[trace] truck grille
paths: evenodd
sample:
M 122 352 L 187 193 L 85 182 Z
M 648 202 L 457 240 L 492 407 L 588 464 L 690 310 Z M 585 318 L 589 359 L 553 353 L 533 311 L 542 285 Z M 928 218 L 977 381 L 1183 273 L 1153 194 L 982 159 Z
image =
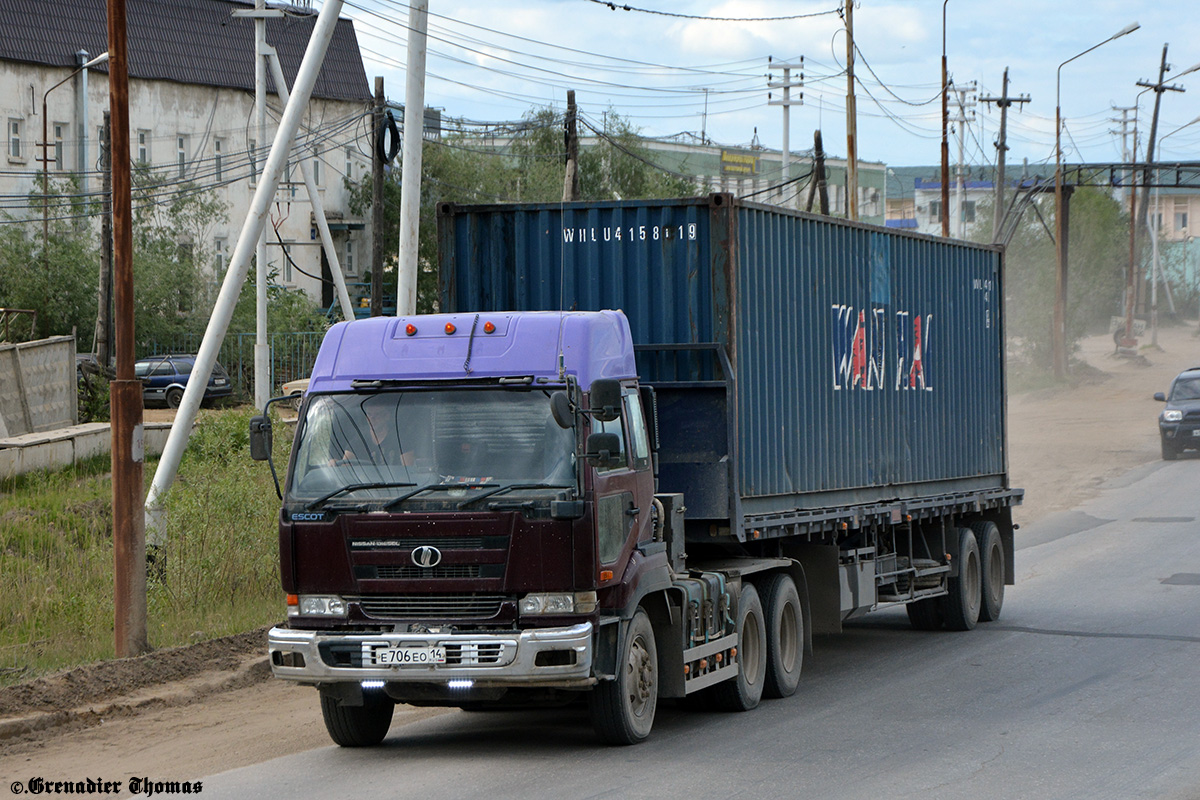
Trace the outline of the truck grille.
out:
M 381 565 L 376 568 L 378 579 L 450 579 L 479 578 L 481 573 L 479 564 L 459 564 L 457 565 L 440 565 L 428 568 L 409 566 Z
M 485 618 L 494 616 L 499 613 L 502 603 L 508 599 L 506 595 L 485 594 L 410 594 L 406 595 L 375 595 L 361 598 L 360 603 L 364 614 L 370 617 L 384 619 L 416 617 L 437 619 L 446 618 Z

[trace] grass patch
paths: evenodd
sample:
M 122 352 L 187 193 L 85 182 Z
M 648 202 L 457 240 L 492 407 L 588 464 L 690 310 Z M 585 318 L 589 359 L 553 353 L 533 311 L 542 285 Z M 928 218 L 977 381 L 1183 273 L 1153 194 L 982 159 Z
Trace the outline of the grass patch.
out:
M 282 619 L 283 610 L 278 571 L 278 501 L 268 466 L 250 460 L 247 429 L 251 410 L 232 409 L 202 415 L 185 452 L 176 481 L 165 497 L 166 538 L 148 584 L 148 635 L 153 648 L 168 647 L 252 629 Z M 0 597 L 0 684 L 14 683 L 49 671 L 113 657 L 113 604 L 112 491 L 109 457 L 102 456 L 59 471 L 34 473 L 0 482 L 0 574 L 6 591 Z M 276 462 L 283 469 L 290 447 L 286 426 L 277 425 Z M 147 488 L 158 463 L 151 461 L 144 466 Z

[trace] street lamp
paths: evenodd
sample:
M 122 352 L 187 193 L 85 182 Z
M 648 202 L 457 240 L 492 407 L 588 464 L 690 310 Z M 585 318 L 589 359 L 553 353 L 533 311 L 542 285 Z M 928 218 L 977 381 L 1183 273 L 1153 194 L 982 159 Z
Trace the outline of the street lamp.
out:
M 1052 336 L 1052 346 L 1055 377 L 1060 380 L 1065 378 L 1067 365 L 1065 323 L 1066 281 L 1067 276 L 1066 229 L 1063 212 L 1062 158 L 1061 149 L 1061 70 L 1067 64 L 1109 42 L 1133 32 L 1141 26 L 1135 22 L 1108 38 L 1060 63 L 1056 73 L 1056 125 L 1055 148 L 1056 161 L 1055 184 L 1056 246 L 1057 265 L 1054 314 Z
M 42 148 L 43 180 L 43 253 L 44 266 L 48 269 L 48 197 L 49 193 L 48 174 L 48 145 L 47 99 L 50 92 L 68 82 L 81 72 L 95 66 L 108 61 L 110 54 L 106 51 L 95 58 L 88 61 L 70 73 L 66 78 L 47 89 L 43 96 L 42 111 L 43 125 Z

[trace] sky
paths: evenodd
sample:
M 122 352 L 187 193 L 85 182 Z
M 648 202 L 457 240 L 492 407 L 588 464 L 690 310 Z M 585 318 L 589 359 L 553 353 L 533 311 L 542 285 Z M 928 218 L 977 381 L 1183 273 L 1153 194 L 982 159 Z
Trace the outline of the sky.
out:
M 812 147 L 813 131 L 820 129 L 827 154 L 846 155 L 846 34 L 840 0 L 624 0 L 615 10 L 596 0 L 431 0 L 425 103 L 451 118 L 494 124 L 517 121 L 536 107 L 565 108 L 567 91 L 574 88 L 584 123 L 602 128 L 607 113 L 617 113 L 644 136 L 703 135 L 717 145 L 783 148 L 783 107 L 767 102 L 782 96 L 767 83 L 784 77 L 768 63 L 803 64 L 803 103 L 791 106 L 789 150 L 800 153 Z M 1008 123 L 1008 163 L 1054 163 L 1056 75 L 1060 65 L 1136 22 L 1142 27 L 1062 65 L 1059 95 L 1064 123 L 1061 138 L 1065 162 L 1109 163 L 1123 160 L 1137 116 L 1140 159 L 1143 155 L 1156 94 L 1137 85 L 1138 80 L 1156 82 L 1164 44 L 1169 45 L 1167 82 L 1187 91 L 1162 93 L 1157 160 L 1200 160 L 1200 124 L 1182 127 L 1200 118 L 1200 69 L 1173 82 L 1170 77 L 1200 64 L 1200 3 L 1195 0 L 1005 0 L 946 0 L 946 54 L 953 87 L 971 87 L 962 134 L 964 161 L 972 166 L 995 163 L 1000 114 L 996 103 L 973 102 L 979 97 L 1000 97 L 1007 67 L 1010 96 L 1029 95 L 1029 103 L 1011 105 Z M 943 2 L 936 0 L 858 0 L 853 11 L 856 64 L 857 141 L 860 160 L 904 166 L 940 164 L 940 103 Z M 403 0 L 347 0 L 341 13 L 354 19 L 369 79 L 382 74 L 389 100 L 404 102 L 408 7 Z M 959 155 L 958 124 L 949 141 L 952 164 Z M 1122 116 L 1130 120 L 1127 138 L 1120 137 Z M 951 91 L 951 118 L 958 116 L 957 96 Z

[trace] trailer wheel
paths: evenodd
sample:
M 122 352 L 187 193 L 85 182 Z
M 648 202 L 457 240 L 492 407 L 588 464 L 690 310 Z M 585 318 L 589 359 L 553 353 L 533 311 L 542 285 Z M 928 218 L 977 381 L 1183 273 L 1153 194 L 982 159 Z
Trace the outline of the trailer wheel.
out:
M 944 619 L 941 598 L 915 600 L 906 604 L 906 610 L 911 624 L 914 629 L 922 631 L 937 631 L 943 629 Z
M 336 697 L 322 692 L 320 698 L 324 722 L 331 739 L 341 747 L 364 747 L 377 745 L 384 739 L 390 727 L 395 703 L 381 691 L 363 692 L 363 702 L 361 706 L 346 706 Z
M 982 597 L 982 578 L 979 547 L 974 533 L 970 528 L 960 527 L 958 531 L 958 543 L 955 555 L 958 563 L 958 576 L 946 579 L 948 594 L 942 598 L 946 629 L 956 631 L 965 631 L 973 629 L 979 620 Z
M 717 708 L 729 711 L 748 711 L 758 706 L 763 693 L 767 668 L 767 638 L 762 604 L 757 591 L 752 583 L 744 583 L 738 597 L 737 608 L 738 653 L 739 669 L 737 677 L 717 684 L 711 687 L 713 702 Z
M 982 600 L 979 616 L 980 621 L 994 621 L 999 619 L 1004 598 L 1006 568 L 1002 544 L 997 526 L 992 521 L 982 521 L 971 524 L 980 549 L 980 555 L 982 586 Z
M 798 592 L 792 579 L 788 574 L 779 573 L 769 576 L 762 586 L 761 596 L 764 600 L 764 613 L 766 625 L 766 672 L 764 688 L 764 695 L 769 698 L 779 698 L 788 697 L 795 693 L 800 679 L 804 653 L 804 641 L 803 614 Z
M 639 607 L 629 624 L 623 641 L 618 662 L 618 674 L 614 680 L 601 682 L 588 694 L 589 710 L 593 726 L 599 739 L 607 744 L 628 745 L 639 743 L 648 737 L 652 729 L 657 703 L 659 677 L 656 645 L 653 630 L 646 611 Z

